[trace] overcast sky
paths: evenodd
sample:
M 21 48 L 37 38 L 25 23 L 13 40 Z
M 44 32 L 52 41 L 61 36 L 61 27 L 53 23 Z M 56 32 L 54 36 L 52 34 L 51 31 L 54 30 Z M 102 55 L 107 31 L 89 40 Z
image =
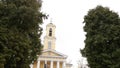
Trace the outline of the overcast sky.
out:
M 50 23 L 50 19 L 52 18 L 52 23 L 56 25 L 56 39 L 57 37 L 56 44 L 56 50 L 64 54 L 68 55 L 68 62 L 71 62 L 74 66 L 76 68 L 77 62 L 77 61 L 81 59 L 80 49 L 83 49 L 85 44 L 84 45 L 85 35 L 85 31 L 84 33 L 83 28 L 84 24 L 83 23 L 84 17 L 87 13 L 90 10 L 88 9 L 92 9 L 94 8 L 98 5 L 102 5 L 104 7 L 108 7 L 112 10 L 118 13 L 120 13 L 120 7 L 119 9 L 120 4 L 119 0 L 43 0 L 42 11 L 43 12 L 47 14 L 49 14 L 49 19 L 44 21 L 44 24 L 42 25 L 43 29 L 44 33 L 43 31 L 42 40 L 45 35 L 45 30 L 46 24 Z

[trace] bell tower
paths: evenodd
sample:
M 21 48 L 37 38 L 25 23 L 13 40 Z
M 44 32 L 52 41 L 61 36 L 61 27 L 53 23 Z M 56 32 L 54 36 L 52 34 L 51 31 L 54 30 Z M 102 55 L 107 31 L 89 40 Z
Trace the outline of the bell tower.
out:
M 56 42 L 55 34 L 55 30 L 56 26 L 51 23 L 49 23 L 46 27 L 46 36 L 44 38 L 44 50 L 47 49 L 51 49 L 55 50 L 55 40 Z

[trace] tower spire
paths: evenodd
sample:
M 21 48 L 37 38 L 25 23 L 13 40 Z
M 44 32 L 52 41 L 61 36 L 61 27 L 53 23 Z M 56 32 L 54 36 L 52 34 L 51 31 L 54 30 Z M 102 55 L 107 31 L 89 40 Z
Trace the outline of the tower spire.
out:
M 51 17 L 50 22 L 51 24 L 53 22 Z
M 46 29 L 46 36 L 44 38 L 44 49 L 50 49 L 55 50 L 55 43 L 56 39 L 55 34 L 55 29 L 56 27 L 53 23 L 52 25 L 52 21 L 51 23 L 47 24 Z

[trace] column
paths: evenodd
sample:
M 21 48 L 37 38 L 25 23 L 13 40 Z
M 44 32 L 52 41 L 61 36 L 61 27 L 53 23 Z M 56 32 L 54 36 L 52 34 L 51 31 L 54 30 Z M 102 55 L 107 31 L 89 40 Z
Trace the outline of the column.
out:
M 47 61 L 45 60 L 44 68 L 47 68 Z
M 59 65 L 59 61 L 57 61 L 57 68 L 61 67 Z
M 30 68 L 33 68 L 33 64 L 30 64 Z
M 40 60 L 38 60 L 37 63 L 37 68 L 40 68 Z
M 53 68 L 53 61 L 51 61 L 51 63 L 50 68 Z
M 62 65 L 62 68 L 66 68 L 66 62 L 64 61 Z

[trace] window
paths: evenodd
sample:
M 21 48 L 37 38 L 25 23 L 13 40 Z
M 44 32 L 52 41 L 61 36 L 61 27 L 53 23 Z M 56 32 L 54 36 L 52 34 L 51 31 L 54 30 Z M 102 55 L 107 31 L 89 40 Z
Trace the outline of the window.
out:
M 49 36 L 52 36 L 52 28 L 50 28 L 49 31 Z
M 48 49 L 51 49 L 51 41 L 48 41 Z

